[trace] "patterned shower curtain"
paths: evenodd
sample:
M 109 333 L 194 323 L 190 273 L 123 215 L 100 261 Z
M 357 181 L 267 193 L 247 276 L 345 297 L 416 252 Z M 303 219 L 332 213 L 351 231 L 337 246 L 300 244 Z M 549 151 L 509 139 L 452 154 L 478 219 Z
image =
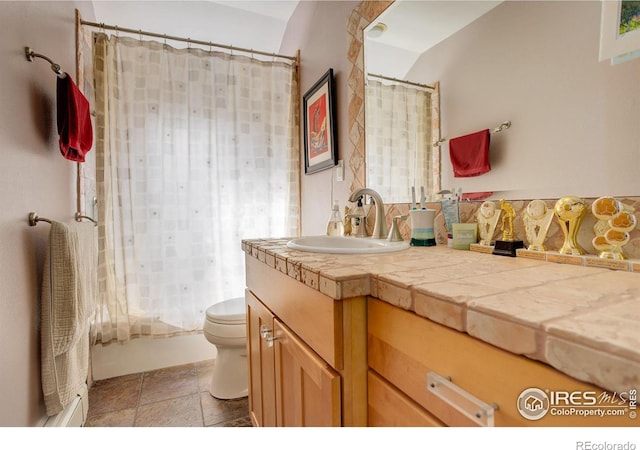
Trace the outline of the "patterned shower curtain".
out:
M 434 193 L 434 186 L 438 185 L 437 174 L 439 167 L 433 154 L 432 139 L 432 115 L 431 92 L 423 88 L 399 84 L 391 84 L 368 78 L 366 87 L 365 112 L 366 140 L 366 185 L 378 191 L 386 203 L 409 203 L 411 198 L 411 188 L 424 186 L 427 197 Z
M 123 342 L 138 336 L 165 336 L 197 332 L 202 328 L 206 307 L 232 297 L 243 296 L 245 284 L 241 238 L 297 235 L 299 210 L 299 164 L 296 75 L 293 62 L 263 61 L 252 57 L 215 52 L 194 48 L 178 49 L 162 43 L 99 33 L 94 35 L 93 67 L 95 80 L 97 188 L 100 244 L 99 253 L 99 304 L 96 320 L 97 339 L 104 343 L 114 340 Z

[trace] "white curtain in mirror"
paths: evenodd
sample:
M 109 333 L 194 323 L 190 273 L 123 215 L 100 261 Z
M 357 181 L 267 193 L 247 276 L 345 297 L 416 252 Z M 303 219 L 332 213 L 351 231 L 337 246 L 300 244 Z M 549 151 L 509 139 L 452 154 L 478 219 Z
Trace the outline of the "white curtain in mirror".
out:
M 381 82 L 371 78 L 367 80 L 365 101 L 366 153 L 366 184 L 380 193 L 386 203 L 409 203 L 411 199 L 411 188 L 415 187 L 417 196 L 420 192 L 420 187 L 424 187 L 428 199 L 433 193 L 433 170 L 432 153 L 431 94 L 427 89 L 410 85 Z
M 244 295 L 244 254 L 241 249 L 241 238 L 297 235 L 299 208 L 299 158 L 296 101 L 297 90 L 295 68 L 291 62 L 260 61 L 254 58 L 195 49 L 177 49 L 162 43 L 98 34 L 94 52 L 96 92 L 98 214 L 100 218 L 99 307 L 96 323 L 98 341 L 125 341 L 136 336 L 167 336 L 201 331 L 206 308 L 225 299 Z

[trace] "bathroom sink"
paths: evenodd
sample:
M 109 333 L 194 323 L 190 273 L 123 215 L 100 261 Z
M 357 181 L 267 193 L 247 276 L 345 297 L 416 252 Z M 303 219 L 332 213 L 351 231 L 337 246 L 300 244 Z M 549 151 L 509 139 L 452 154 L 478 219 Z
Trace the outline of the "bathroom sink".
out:
M 302 237 L 290 240 L 287 244 L 288 248 L 300 251 L 320 253 L 355 254 L 371 254 L 393 252 L 404 250 L 409 248 L 409 241 L 392 242 L 385 239 L 362 238 L 318 235 L 320 236 L 314 236 Z

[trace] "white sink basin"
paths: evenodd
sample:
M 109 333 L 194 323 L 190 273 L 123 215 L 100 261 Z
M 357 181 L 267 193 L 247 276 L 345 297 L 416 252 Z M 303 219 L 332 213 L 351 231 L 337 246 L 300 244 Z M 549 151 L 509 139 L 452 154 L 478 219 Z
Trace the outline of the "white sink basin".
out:
M 408 241 L 392 242 L 385 239 L 361 238 L 351 237 L 329 236 L 319 235 L 321 236 L 314 236 L 302 237 L 291 240 L 286 244 L 288 248 L 300 251 L 320 253 L 355 254 L 371 254 L 393 252 L 399 251 L 407 249 L 410 245 Z

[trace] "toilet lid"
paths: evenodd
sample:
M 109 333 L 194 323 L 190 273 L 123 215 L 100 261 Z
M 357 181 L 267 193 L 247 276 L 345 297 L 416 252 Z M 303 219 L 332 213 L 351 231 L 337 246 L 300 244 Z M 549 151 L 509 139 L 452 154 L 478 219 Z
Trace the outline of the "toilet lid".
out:
M 246 321 L 245 299 L 243 297 L 239 297 L 221 302 L 213 305 L 206 310 L 206 316 L 209 321 L 220 323 L 245 323 Z

